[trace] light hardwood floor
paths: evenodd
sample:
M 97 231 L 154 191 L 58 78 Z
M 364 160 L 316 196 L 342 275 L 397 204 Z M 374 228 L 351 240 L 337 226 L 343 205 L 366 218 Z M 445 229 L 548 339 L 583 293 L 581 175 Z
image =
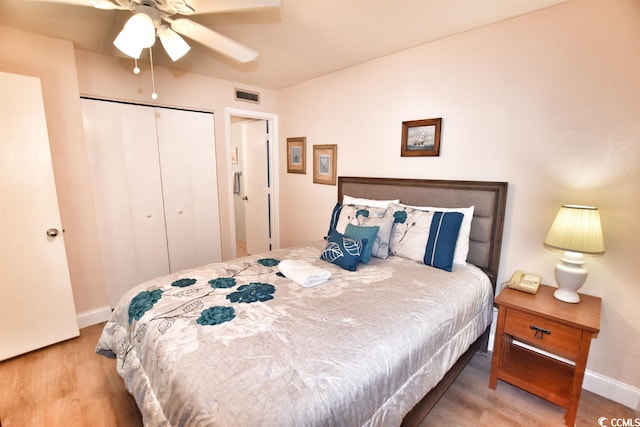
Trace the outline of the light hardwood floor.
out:
M 488 387 L 491 364 L 491 353 L 477 353 L 421 425 L 421 427 L 484 426 L 521 426 L 525 427 L 540 426 L 564 426 L 564 409 L 499 380 L 495 391 Z M 633 419 L 640 419 L 640 413 L 583 389 L 581 396 L 575 425 L 579 427 L 597 427 L 599 417 Z
M 14 358 L 0 363 L 0 427 L 137 427 L 142 425 L 140 414 L 133 399 L 124 388 L 123 380 L 116 373 L 114 360 L 93 353 L 103 325 L 97 325 L 82 329 L 80 337 Z M 563 413 L 560 408 L 500 381 L 495 391 L 487 388 L 491 360 L 489 354 L 478 353 L 421 425 L 421 427 L 484 426 L 563 426 Z M 599 417 L 631 419 L 640 418 L 640 413 L 583 390 L 576 425 L 588 427 L 597 426 Z
M 134 400 L 124 387 L 123 381 L 116 371 L 115 360 L 95 354 L 95 347 L 103 325 L 101 324 L 82 329 L 79 337 L 32 352 L 0 363 L 0 421 L 2 427 L 133 427 L 142 425 L 141 417 Z

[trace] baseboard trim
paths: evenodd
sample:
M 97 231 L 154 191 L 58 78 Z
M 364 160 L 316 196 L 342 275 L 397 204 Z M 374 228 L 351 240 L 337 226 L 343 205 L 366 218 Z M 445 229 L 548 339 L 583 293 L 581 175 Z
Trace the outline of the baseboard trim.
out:
M 83 328 L 107 321 L 110 318 L 112 310 L 109 306 L 99 308 L 81 313 L 77 315 L 78 324 L 79 328 Z
M 583 382 L 583 389 L 587 390 L 613 401 L 619 403 L 636 411 L 640 411 L 640 389 L 622 382 L 588 370 L 586 370 Z

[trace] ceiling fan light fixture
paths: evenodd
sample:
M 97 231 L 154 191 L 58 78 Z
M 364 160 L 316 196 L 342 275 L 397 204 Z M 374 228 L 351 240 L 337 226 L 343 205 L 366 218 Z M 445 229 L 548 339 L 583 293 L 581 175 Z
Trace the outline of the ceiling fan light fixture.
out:
M 176 61 L 186 54 L 190 49 L 190 47 L 182 37 L 174 31 L 165 25 L 161 25 L 158 29 L 158 35 L 162 44 L 162 45 L 167 53 L 174 62 Z
M 139 59 L 143 48 L 137 42 L 134 38 L 127 34 L 126 29 L 123 29 L 116 38 L 113 43 L 115 47 L 116 47 L 127 56 L 137 59 Z
M 149 48 L 155 43 L 155 26 L 151 17 L 144 13 L 135 13 L 127 22 L 124 27 L 130 36 L 135 38 L 140 46 L 143 48 Z
M 113 42 L 116 47 L 128 56 L 139 59 L 142 49 L 151 47 L 155 42 L 155 27 L 152 19 L 147 15 L 143 13 L 135 13 L 126 23 L 121 31 Z

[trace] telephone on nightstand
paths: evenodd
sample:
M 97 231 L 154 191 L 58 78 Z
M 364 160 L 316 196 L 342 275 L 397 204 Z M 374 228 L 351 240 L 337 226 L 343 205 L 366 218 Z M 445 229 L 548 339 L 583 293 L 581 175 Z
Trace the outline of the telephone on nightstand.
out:
M 507 283 L 507 286 L 510 288 L 522 291 L 533 294 L 536 294 L 540 285 L 541 280 L 541 276 L 524 272 L 517 269 L 514 273 L 511 278 Z

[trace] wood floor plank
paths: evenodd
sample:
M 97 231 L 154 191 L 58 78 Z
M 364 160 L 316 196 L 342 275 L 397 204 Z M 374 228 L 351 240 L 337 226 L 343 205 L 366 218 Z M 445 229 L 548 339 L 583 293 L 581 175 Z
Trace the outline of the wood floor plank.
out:
M 496 426 L 551 427 L 564 426 L 564 410 L 561 408 L 509 384 L 499 381 L 495 391 L 488 387 L 491 362 L 491 353 L 477 353 L 436 406 L 422 423 L 420 427 L 446 427 L 457 426 L 492 427 Z M 603 416 L 609 418 L 640 419 L 640 413 L 590 392 L 582 390 L 576 422 L 576 427 L 589 427 L 598 426 L 598 418 Z
M 134 399 L 126 390 L 122 378 L 116 373 L 116 361 L 96 354 L 95 349 L 103 324 L 82 329 L 79 337 L 32 352 L 0 363 L 0 427 L 142 427 L 142 420 Z M 500 380 L 495 391 L 488 388 L 491 354 L 477 353 L 429 415 L 422 423 L 421 427 L 483 426 L 490 427 L 502 426 L 551 427 L 564 425 L 564 410 Z M 640 413 L 583 390 L 575 426 L 582 427 L 595 427 L 599 417 L 630 419 L 640 418 Z

